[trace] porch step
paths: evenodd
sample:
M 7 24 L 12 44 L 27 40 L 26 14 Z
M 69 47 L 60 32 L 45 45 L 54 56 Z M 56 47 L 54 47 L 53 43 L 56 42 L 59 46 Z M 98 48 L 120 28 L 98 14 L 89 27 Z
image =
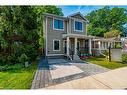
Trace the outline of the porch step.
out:
M 75 63 L 86 63 L 84 61 L 80 60 L 73 60 L 70 62 Z
M 80 63 L 84 63 L 80 58 L 78 55 L 74 55 L 74 57 L 72 61 L 70 62 Z
M 63 59 L 65 57 L 62 55 L 57 55 L 55 56 L 49 56 L 46 58 L 53 59 Z
M 79 56 L 78 55 L 74 55 L 74 58 L 72 59 L 77 60 L 81 60 Z

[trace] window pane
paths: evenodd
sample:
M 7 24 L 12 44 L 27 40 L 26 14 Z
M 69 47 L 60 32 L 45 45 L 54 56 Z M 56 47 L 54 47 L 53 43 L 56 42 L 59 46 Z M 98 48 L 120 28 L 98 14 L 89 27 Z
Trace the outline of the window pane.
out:
M 77 21 L 75 21 L 75 30 L 82 30 L 82 23 Z
M 59 29 L 63 29 L 63 21 L 59 20 Z
M 60 45 L 59 41 L 54 41 L 54 50 L 59 50 L 59 43 Z
M 54 22 L 54 28 L 57 29 L 63 29 L 63 22 L 64 21 L 55 19 Z
M 79 22 L 79 30 L 82 30 L 82 24 L 83 23 Z
M 58 20 L 55 19 L 54 22 L 54 28 L 58 29 Z

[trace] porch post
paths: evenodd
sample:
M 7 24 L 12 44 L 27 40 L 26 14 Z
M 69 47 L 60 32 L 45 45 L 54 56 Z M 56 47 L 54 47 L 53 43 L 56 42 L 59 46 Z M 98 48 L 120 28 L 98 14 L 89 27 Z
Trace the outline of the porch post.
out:
M 66 48 L 67 51 L 67 55 L 69 55 L 69 37 L 67 37 L 67 47 L 66 45 L 67 49 Z
M 77 38 L 75 38 L 75 56 L 77 53 Z
M 108 42 L 108 49 L 110 45 L 110 42 Z
M 91 47 L 91 39 L 89 39 L 89 54 L 92 54 Z
M 99 53 L 101 53 L 101 42 L 99 40 L 98 45 Z

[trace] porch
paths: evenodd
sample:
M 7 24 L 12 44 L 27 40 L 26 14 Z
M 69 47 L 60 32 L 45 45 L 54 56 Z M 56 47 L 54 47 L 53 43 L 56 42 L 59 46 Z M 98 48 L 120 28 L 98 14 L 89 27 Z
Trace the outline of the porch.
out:
M 63 52 L 64 50 L 64 55 L 69 56 L 78 55 L 79 57 L 90 54 L 91 56 L 92 52 L 91 49 L 92 51 L 91 46 L 91 39 L 92 37 L 84 35 L 76 34 L 77 35 L 73 34 L 68 35 L 70 34 L 65 34 L 63 37 L 63 50 L 64 48 Z
M 97 39 L 92 39 L 92 54 L 95 55 L 99 55 L 108 50 L 110 46 L 112 48 L 118 48 L 116 47 L 118 43 L 119 45 L 120 43 L 121 48 L 122 46 L 121 41 L 112 39 L 110 38 L 105 39 L 107 38 L 101 38 Z

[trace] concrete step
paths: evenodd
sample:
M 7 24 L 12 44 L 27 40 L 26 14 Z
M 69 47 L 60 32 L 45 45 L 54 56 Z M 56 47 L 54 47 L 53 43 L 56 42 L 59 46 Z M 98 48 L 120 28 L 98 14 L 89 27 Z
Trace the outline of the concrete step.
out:
M 64 55 L 57 55 L 55 56 L 49 56 L 46 58 L 51 59 L 63 59 L 64 57 Z

